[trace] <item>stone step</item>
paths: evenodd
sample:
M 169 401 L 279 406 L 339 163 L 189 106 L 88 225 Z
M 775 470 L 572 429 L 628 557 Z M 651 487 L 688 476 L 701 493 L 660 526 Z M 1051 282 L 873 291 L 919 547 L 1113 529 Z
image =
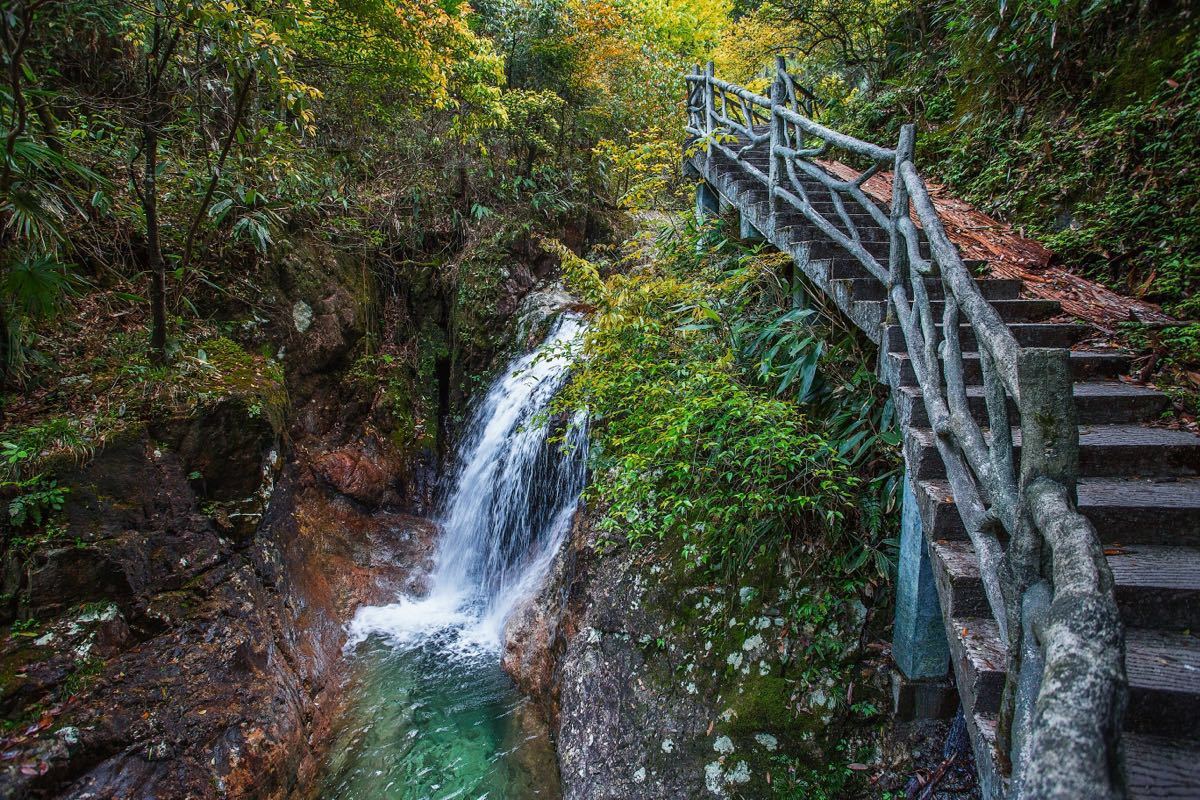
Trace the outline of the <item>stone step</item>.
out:
M 874 218 L 865 210 L 850 202 L 845 207 L 846 212 L 858 229 L 862 239 L 873 241 L 888 241 L 889 237 L 887 231 L 878 225 Z M 809 226 L 814 233 L 819 233 L 812 220 L 801 211 L 781 200 L 777 210 L 776 223 L 777 230 L 787 227 L 802 227 Z M 838 229 L 845 231 L 844 222 L 831 204 L 822 205 L 818 204 L 813 208 Z M 756 213 L 764 214 L 768 212 L 765 195 L 761 204 L 755 208 Z
M 1083 478 L 1077 484 L 1078 509 L 1093 524 L 1101 541 L 1107 545 L 1168 544 L 1180 546 L 1200 547 L 1200 479 Z M 935 479 L 918 482 L 917 497 L 924 528 L 932 539 L 962 539 L 967 536 L 962 521 L 953 503 L 949 485 L 944 479 Z
M 850 255 L 844 251 L 840 251 L 836 256 L 830 259 L 829 276 L 830 280 L 845 279 L 864 279 L 875 280 L 874 276 L 868 270 L 856 257 Z M 803 248 L 803 244 L 797 244 L 789 248 L 793 254 L 797 253 L 799 248 Z M 880 308 L 872 317 L 882 320 L 884 311 Z M 887 258 L 878 259 L 881 268 L 887 269 Z
M 1112 424 L 1146 422 L 1158 419 L 1169 406 L 1169 399 L 1163 393 L 1141 386 L 1114 381 L 1100 381 L 1074 384 L 1073 389 L 1079 424 Z M 900 418 L 913 427 L 929 427 L 929 420 L 919 388 L 914 386 L 900 388 L 894 395 Z M 986 425 L 987 413 L 983 388 L 979 386 L 967 387 L 967 398 L 973 418 Z M 1019 419 L 1015 404 L 1009 397 L 1009 419 L 1015 426 Z
M 1128 372 L 1130 361 L 1128 355 L 1112 352 L 1070 351 L 1070 365 L 1073 381 L 1083 381 L 1114 378 Z M 907 353 L 888 353 L 886 367 L 893 385 L 916 385 L 915 377 Z M 969 385 L 978 385 L 981 381 L 981 377 L 978 353 L 963 352 L 964 381 Z
M 806 234 L 798 238 L 808 240 L 819 239 L 824 235 L 809 218 L 798 212 L 778 215 L 776 219 L 776 230 L 781 232 L 786 229 L 802 231 Z M 856 215 L 850 215 L 860 240 L 868 243 L 885 244 L 890 242 L 890 235 L 886 230 L 875 224 L 874 220 Z M 837 230 L 852 238 L 843 220 L 835 212 L 831 214 L 822 214 Z
M 878 294 L 882 295 L 883 287 L 875 277 L 866 272 L 864 267 L 856 258 L 844 252 L 833 258 L 830 273 L 831 280 L 860 282 L 864 285 L 868 283 L 875 283 L 878 287 Z M 986 263 L 980 260 L 968 259 L 963 262 L 969 269 L 981 270 L 986 268 Z M 873 298 L 862 298 L 866 302 L 877 302 L 882 300 L 881 295 Z M 886 259 L 879 259 L 881 265 L 886 265 Z M 943 295 L 940 290 L 937 294 L 939 298 Z M 1018 293 L 1020 284 L 1016 281 Z
M 990 301 L 990 305 L 996 310 L 1003 321 L 1015 323 L 1028 323 L 1041 322 L 1061 313 L 1061 304 L 1055 300 L 1032 298 Z M 1093 330 L 1088 326 L 1067 323 L 1060 326 L 1063 331 L 1072 333 L 1075 337 L 1071 342 L 1075 342 Z M 930 310 L 935 321 L 940 324 L 944 314 L 945 303 L 942 299 L 930 300 Z M 960 324 L 965 325 L 969 324 L 960 313 Z
M 1126 649 L 1125 663 L 1129 689 L 1129 702 L 1123 727 L 1126 731 L 1184 737 L 1192 740 L 1200 736 L 1200 639 L 1190 634 L 1127 626 L 1125 633 Z M 999 640 L 997 625 L 990 617 L 952 618 L 951 653 L 957 661 L 960 695 L 965 691 L 972 701 L 971 706 L 976 713 L 995 714 L 999 712 L 1006 670 L 1006 649 Z
M 1056 300 L 1037 298 L 1023 298 L 1023 299 L 991 301 L 990 305 L 994 307 L 1003 321 L 1015 323 L 1029 323 L 1040 322 L 1063 313 L 1061 303 Z M 1075 343 L 1093 330 L 1090 326 L 1067 323 L 1059 324 L 1060 329 L 1071 332 Z M 945 302 L 931 299 L 931 310 L 936 319 L 940 319 L 944 312 Z
M 832 281 L 831 291 L 842 294 L 845 298 L 857 301 L 881 301 L 886 299 L 883 284 L 872 278 L 841 278 Z M 1022 286 L 1021 281 L 1013 279 L 980 278 L 975 281 L 984 298 L 992 301 L 1018 299 Z M 926 290 L 932 300 L 944 297 L 944 286 L 939 278 L 929 278 L 925 280 Z M 973 261 L 967 265 L 971 267 L 982 266 L 983 262 Z
M 792 248 L 802 245 L 807 245 L 811 258 L 823 258 L 854 257 L 849 250 L 829 239 L 823 238 L 823 234 L 808 226 L 801 227 L 776 228 L 776 237 L 787 243 Z M 861 247 L 883 264 L 887 264 L 890 253 L 890 242 L 863 242 Z M 929 245 L 923 242 L 921 249 L 923 258 L 929 258 Z
M 1200 548 L 1149 544 L 1137 545 L 1105 546 L 1105 552 L 1116 583 L 1116 596 L 1123 620 L 1128 627 L 1151 627 L 1164 630 L 1187 631 L 1200 628 Z M 935 540 L 929 545 L 944 611 L 954 617 L 991 617 L 983 589 L 973 548 L 968 540 Z
M 1152 735 L 1126 734 L 1122 738 L 1130 800 L 1193 800 L 1200 797 L 1200 743 Z
M 767 198 L 767 188 L 764 182 L 756 176 L 740 170 L 731 170 L 726 176 L 726 180 L 736 186 L 740 193 L 756 194 L 761 193 L 761 201 L 765 202 Z
M 1021 347 L 1070 348 L 1094 330 L 1090 326 L 1065 324 L 1026 322 L 1021 317 L 1037 315 L 1041 305 L 1031 308 L 1026 305 L 1032 303 L 1040 304 L 1044 301 L 1013 300 L 992 303 L 1003 319 L 1014 317 L 1018 320 L 1008 327 Z M 884 333 L 888 349 L 893 352 L 905 350 L 907 345 L 902 328 L 898 325 L 890 325 Z M 970 351 L 978 349 L 975 331 L 971 324 L 958 325 L 959 348 Z M 939 340 L 943 334 L 943 325 L 937 325 Z M 942 316 L 936 308 L 933 312 L 936 318 Z M 940 302 L 930 306 L 941 306 Z
M 1154 476 L 1200 476 L 1200 438 L 1190 432 L 1125 424 L 1121 425 L 1084 425 L 1079 430 L 1079 461 L 1080 475 L 1085 477 Z M 934 442 L 934 434 L 929 428 L 910 428 L 906 433 L 906 449 L 908 468 L 918 480 L 945 477 L 945 468 Z M 1013 428 L 1014 462 L 1020 459 L 1021 437 L 1020 428 Z
M 734 196 L 732 200 L 740 207 L 762 204 L 766 204 L 767 196 L 767 188 L 751 176 L 731 176 L 726 185 Z
M 1200 797 L 1200 742 L 1128 732 L 1122 736 L 1129 800 L 1194 800 Z M 982 746 L 986 758 L 996 764 L 997 716 L 990 714 L 972 714 L 970 727 L 977 753 Z

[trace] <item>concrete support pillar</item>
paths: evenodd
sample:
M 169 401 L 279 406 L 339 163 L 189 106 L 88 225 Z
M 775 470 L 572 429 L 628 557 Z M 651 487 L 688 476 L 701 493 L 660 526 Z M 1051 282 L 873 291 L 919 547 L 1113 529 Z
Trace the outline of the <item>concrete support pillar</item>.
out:
M 697 187 L 696 202 L 696 215 L 699 222 L 705 221 L 708 217 L 720 215 L 720 195 L 707 182 L 700 182 Z
M 807 292 L 798 267 L 793 262 L 790 267 L 789 273 L 791 296 L 791 307 L 794 309 L 802 309 L 809 308 L 811 304 L 811 299 Z
M 745 215 L 739 213 L 739 233 L 740 237 L 743 241 L 755 243 L 765 241 L 765 237 L 746 219 Z
M 904 481 L 896 607 L 893 644 L 893 657 L 905 677 L 911 680 L 940 679 L 946 675 L 949 662 L 949 652 L 941 610 L 916 497 L 910 479 L 906 474 Z

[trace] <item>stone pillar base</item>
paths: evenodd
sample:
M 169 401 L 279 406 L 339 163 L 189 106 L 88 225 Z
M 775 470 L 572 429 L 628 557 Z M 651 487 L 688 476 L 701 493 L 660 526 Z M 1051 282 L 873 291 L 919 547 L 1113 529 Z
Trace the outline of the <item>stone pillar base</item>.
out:
M 912 679 L 905 678 L 899 671 L 893 671 L 891 676 L 893 701 L 892 714 L 897 721 L 904 722 L 926 719 L 949 719 L 955 715 L 959 706 L 959 699 L 954 683 L 950 678 Z

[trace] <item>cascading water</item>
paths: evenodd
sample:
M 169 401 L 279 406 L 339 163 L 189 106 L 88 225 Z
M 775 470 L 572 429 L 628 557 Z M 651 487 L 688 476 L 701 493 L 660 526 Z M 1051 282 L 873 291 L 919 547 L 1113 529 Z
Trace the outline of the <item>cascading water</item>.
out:
M 524 798 L 557 796 L 557 776 L 550 747 L 516 723 L 523 702 L 498 666 L 504 621 L 516 603 L 538 586 L 567 531 L 585 481 L 586 424 L 581 414 L 559 426 L 548 425 L 547 410 L 568 376 L 571 343 L 576 341 L 583 325 L 576 315 L 564 314 L 554 322 L 543 346 L 512 361 L 473 413 L 440 518 L 442 533 L 427 596 L 359 610 L 350 627 L 349 648 L 355 648 L 361 666 L 349 722 L 334 746 L 324 796 L 342 798 Z

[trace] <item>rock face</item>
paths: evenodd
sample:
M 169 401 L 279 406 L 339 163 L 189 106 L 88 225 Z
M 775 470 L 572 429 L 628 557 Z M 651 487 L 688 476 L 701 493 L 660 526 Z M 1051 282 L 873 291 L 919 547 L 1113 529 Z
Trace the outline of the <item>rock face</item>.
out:
M 897 723 L 881 712 L 889 703 L 891 662 L 878 642 L 861 649 L 861 643 L 885 632 L 857 595 L 825 591 L 819 569 L 795 569 L 799 557 L 777 552 L 765 564 L 749 568 L 737 588 L 684 560 L 669 541 L 634 548 L 597 530 L 595 509 L 578 512 L 572 532 L 542 587 L 508 620 L 503 665 L 524 692 L 536 700 L 554 732 L 565 800 L 691 798 L 837 797 L 841 800 L 878 797 L 882 791 L 916 797 L 930 774 L 942 775 L 930 798 L 976 797 L 970 754 L 949 745 L 944 722 Z
M 218 399 L 186 417 L 132 423 L 84 464 L 53 464 L 54 476 L 69 492 L 54 535 L 18 547 L 3 536 L 0 615 L 21 621 L 0 643 L 0 714 L 13 724 L 0 733 L 0 797 L 125 798 L 283 797 L 310 780 L 319 768 L 321 732 L 338 705 L 345 623 L 360 603 L 377 603 L 418 587 L 429 565 L 435 533 L 434 525 L 409 513 L 427 506 L 432 465 L 425 459 L 401 459 L 377 429 L 371 397 L 361 397 L 342 379 L 367 328 L 373 297 L 361 264 L 347 263 L 314 245 L 303 245 L 282 261 L 274 303 L 278 318 L 251 331 L 263 346 L 282 340 L 291 410 L 288 420 L 270 420 L 243 404 Z M 311 310 L 310 325 L 294 325 L 293 306 L 301 302 Z
M 797 696 L 790 671 L 802 642 L 773 607 L 789 590 L 744 591 L 728 596 L 654 546 L 636 550 L 604 540 L 583 513 L 541 592 L 510 618 L 503 664 L 522 689 L 540 702 L 557 734 L 560 769 L 566 800 L 683 797 L 759 797 L 771 795 L 768 776 L 778 755 L 804 751 L 808 737 L 799 721 L 818 724 L 828 716 L 827 699 Z
M 108 446 L 87 466 L 62 478 L 71 487 L 65 523 L 80 536 L 76 545 L 35 551 L 14 589 L 25 617 L 40 621 L 36 638 L 10 636 L 1 651 L 7 669 L 0 700 L 4 718 L 28 720 L 4 745 L 10 752 L 0 779 L 3 796 L 148 797 L 280 796 L 316 769 L 305 740 L 312 725 L 319 723 L 327 693 L 336 688 L 344 622 L 358 604 L 384 600 L 400 589 L 413 589 L 430 557 L 434 530 L 425 520 L 387 511 L 364 512 L 352 498 L 329 492 L 316 469 L 293 462 L 278 472 L 272 436 L 252 442 L 263 461 L 253 469 L 265 483 L 250 493 L 272 499 L 265 520 L 252 537 L 239 541 L 204 513 L 187 479 L 188 464 L 138 429 Z M 352 486 L 374 480 L 373 469 L 345 473 Z

